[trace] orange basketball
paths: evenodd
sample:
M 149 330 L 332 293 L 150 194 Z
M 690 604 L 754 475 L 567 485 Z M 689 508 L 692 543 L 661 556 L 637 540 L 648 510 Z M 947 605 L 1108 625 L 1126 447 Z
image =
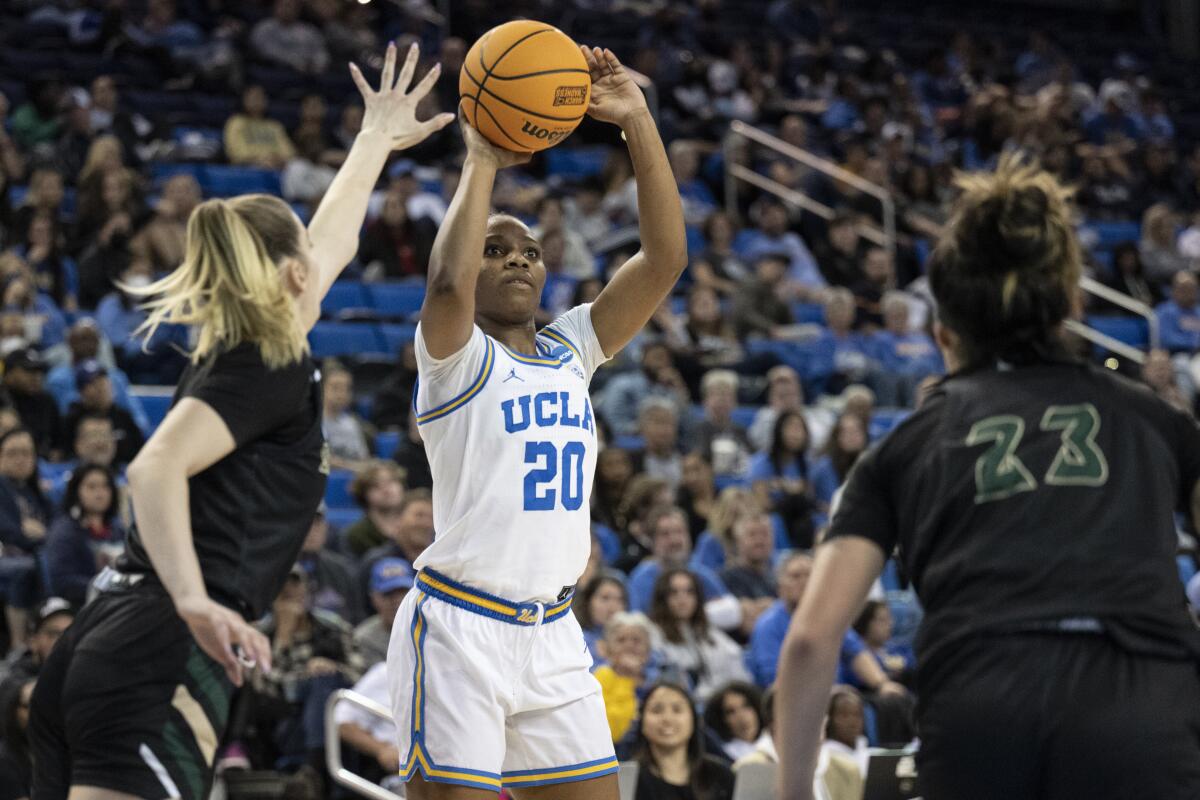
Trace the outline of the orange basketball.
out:
M 586 61 L 577 44 L 560 30 L 542 22 L 519 20 L 502 24 L 484 34 L 467 53 L 460 75 L 460 106 L 468 121 L 490 141 L 500 147 L 519 152 L 541 151 L 559 143 L 573 131 L 586 114 L 592 83 Z

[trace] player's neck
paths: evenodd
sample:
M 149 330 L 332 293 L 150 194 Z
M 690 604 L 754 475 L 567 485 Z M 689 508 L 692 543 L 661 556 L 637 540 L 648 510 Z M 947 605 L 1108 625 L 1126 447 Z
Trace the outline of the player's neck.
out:
M 526 355 L 536 355 L 536 326 L 533 319 L 518 324 L 508 324 L 485 318 L 477 317 L 477 323 L 486 334 L 496 340 L 509 350 Z

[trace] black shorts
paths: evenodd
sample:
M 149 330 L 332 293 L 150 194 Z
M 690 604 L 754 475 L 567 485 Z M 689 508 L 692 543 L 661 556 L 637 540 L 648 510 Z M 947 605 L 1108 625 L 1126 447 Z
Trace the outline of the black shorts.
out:
M 962 643 L 932 686 L 922 682 L 918 691 L 919 779 L 925 800 L 1010 800 L 1014 798 L 1113 800 L 1194 800 L 1200 797 L 1200 664 L 1134 655 L 1101 634 L 1025 633 L 976 638 Z
M 198 647 L 161 586 L 144 584 L 103 593 L 86 606 L 60 639 L 42 669 L 33 695 L 29 732 L 34 763 L 33 800 L 65 800 L 71 785 L 93 786 L 147 798 L 177 797 L 206 800 L 211 783 L 214 754 L 227 722 L 233 688 L 222 668 Z

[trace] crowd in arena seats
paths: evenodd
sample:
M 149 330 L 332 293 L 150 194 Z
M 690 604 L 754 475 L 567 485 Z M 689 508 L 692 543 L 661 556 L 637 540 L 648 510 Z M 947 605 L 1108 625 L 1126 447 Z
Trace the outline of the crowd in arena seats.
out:
M 886 3 L 779 0 L 453 2 L 445 20 L 432 2 L 354 3 L 337 0 L 82 2 L 16 0 L 0 12 L 5 41 L 0 61 L 0 586 L 9 656 L 0 685 L 0 787 L 28 782 L 23 703 L 53 641 L 87 596 L 89 582 L 118 556 L 132 517 L 122 471 L 157 424 L 185 361 L 188 331 L 164 326 L 147 342 L 133 334 L 145 317 L 129 295 L 184 259 L 187 217 L 202 199 L 260 190 L 281 195 L 307 221 L 363 121 L 345 61 L 377 69 L 383 41 L 421 41 L 426 64 L 441 60 L 446 75 L 418 113 L 453 109 L 466 46 L 487 27 L 521 14 L 556 23 L 579 40 L 608 46 L 649 79 L 687 217 L 690 264 L 676 292 L 628 349 L 597 373 L 592 390 L 602 444 L 592 501 L 593 553 L 574 600 L 621 757 L 640 763 L 638 797 L 726 798 L 740 764 L 774 762 L 771 695 L 780 646 L 840 486 L 863 451 L 914 408 L 945 368 L 931 336 L 933 311 L 923 267 L 949 211 L 955 169 L 987 169 L 1005 152 L 1021 150 L 1076 187 L 1088 275 L 1151 309 L 1148 316 L 1090 297 L 1085 314 L 1104 331 L 1149 353 L 1143 366 L 1117 359 L 1166 401 L 1194 412 L 1200 383 L 1200 122 L 1178 74 L 1152 47 L 1075 16 L 1053 37 L 1022 23 L 986 30 L 952 8 L 936 19 Z M 460 175 L 462 140 L 453 127 L 391 161 L 373 196 L 358 255 L 327 300 L 311 344 L 324 372 L 324 425 L 334 466 L 327 495 L 287 585 L 260 626 L 275 647 L 276 674 L 243 689 L 217 761 L 221 769 L 277 769 L 322 784 L 323 708 L 330 691 L 348 686 L 387 704 L 381 661 L 400 599 L 413 585 L 412 563 L 434 537 L 429 464 L 411 402 L 417 370 L 411 342 L 432 242 Z M 636 247 L 636 183 L 623 148 L 586 123 L 569 141 L 498 177 L 494 205 L 527 221 L 542 241 L 548 273 L 539 321 L 593 298 Z M 892 564 L 844 645 L 820 771 L 831 799 L 860 797 L 867 746 L 912 740 L 911 638 L 920 615 L 911 589 Z M 399 758 L 387 725 L 346 705 L 336 715 L 352 766 L 377 781 L 393 780 Z M 895 208 L 895 244 L 880 241 L 885 207 L 858 185 L 726 135 L 732 120 L 747 122 L 890 192 Z M 737 163 L 832 209 L 829 218 L 723 177 Z M 1111 355 L 1080 341 L 1085 358 Z

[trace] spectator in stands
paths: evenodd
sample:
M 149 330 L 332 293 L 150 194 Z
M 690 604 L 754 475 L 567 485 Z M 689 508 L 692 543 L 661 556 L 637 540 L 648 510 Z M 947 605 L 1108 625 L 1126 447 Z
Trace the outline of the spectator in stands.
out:
M 1194 274 L 1186 271 L 1179 271 L 1171 279 L 1171 298 L 1154 308 L 1159 327 L 1159 339 L 1162 347 L 1172 353 L 1195 353 L 1200 347 L 1200 287 Z
M 100 331 L 93 319 L 89 317 L 82 317 L 72 325 L 67 334 L 66 343 L 69 353 L 69 359 L 50 369 L 45 379 L 45 386 L 54 397 L 60 411 L 65 414 L 72 404 L 79 397 L 75 379 L 76 368 L 86 362 L 98 359 L 107 371 L 116 403 L 130 413 L 144 433 L 149 429 L 149 423 L 141 404 L 131 393 L 129 380 L 122 371 L 116 368 L 111 349 L 106 342 L 102 342 Z
M 1148 208 L 1143 215 L 1141 225 L 1141 237 L 1139 249 L 1146 276 L 1151 282 L 1161 285 L 1169 284 L 1176 273 L 1189 269 L 1190 261 L 1179 252 L 1175 236 L 1176 216 L 1167 203 L 1156 203 Z
M 690 226 L 701 226 L 708 217 L 716 211 L 716 201 L 709 187 L 699 175 L 700 161 L 700 152 L 696 142 L 679 139 L 669 145 L 668 152 L 671 167 L 682 199 L 686 224 Z
M 413 341 L 406 341 L 402 346 L 393 370 L 384 383 L 376 392 L 372 410 L 371 423 L 381 431 L 407 428 L 412 406 L 412 396 L 417 377 L 415 347 Z
M 824 453 L 811 470 L 811 481 L 818 508 L 827 512 L 832 502 L 833 495 L 845 480 L 851 468 L 868 446 L 867 421 L 857 413 L 843 413 L 838 419 Z
M 362 570 L 360 574 L 360 583 L 364 593 L 369 591 L 371 570 L 375 562 L 382 558 L 400 558 L 411 565 L 434 540 L 432 494 L 426 489 L 414 489 L 405 493 L 395 514 L 397 518 L 388 541 L 368 551 L 362 560 Z
M 46 215 L 58 221 L 63 221 L 64 217 L 62 206 L 65 194 L 63 178 L 60 172 L 51 166 L 44 165 L 35 167 L 30 173 L 28 191 L 20 206 L 14 212 L 11 222 L 13 230 L 27 232 L 30 220 L 35 216 Z
M 299 111 L 300 120 L 291 137 L 296 149 L 296 157 L 288 162 L 281 175 L 281 186 L 284 197 L 290 201 L 310 202 L 319 200 L 331 184 L 336 173 L 335 168 L 345 160 L 347 151 L 330 147 L 325 132 L 326 105 L 320 94 L 308 94 L 301 100 Z
M 64 598 L 77 607 L 84 606 L 89 583 L 99 570 L 113 563 L 123 550 L 124 530 L 118 517 L 119 495 L 114 475 L 108 467 L 92 464 L 75 468 L 67 485 L 61 511 L 55 519 L 46 536 L 45 550 L 51 593 Z
M 121 143 L 124 157 L 131 164 L 136 165 L 140 163 L 138 145 L 152 132 L 152 125 L 142 115 L 121 109 L 119 93 L 114 78 L 109 75 L 101 75 L 93 79 L 90 88 L 91 103 L 90 114 L 90 123 L 92 131 L 99 137 L 107 134 L 115 136 Z
M 746 656 L 746 663 L 757 685 L 764 687 L 771 685 L 775 680 L 781 647 L 793 614 L 803 595 L 812 567 L 812 556 L 802 551 L 794 551 L 782 560 L 777 568 L 779 599 L 758 620 L 753 631 Z
M 755 751 L 757 744 L 765 730 L 762 714 L 763 694 L 757 687 L 744 681 L 732 681 L 717 688 L 704 706 L 704 719 L 706 726 L 722 741 L 725 756 L 734 762 Z
M 96 308 L 96 321 L 106 339 L 114 345 L 118 364 L 126 373 L 132 382 L 156 385 L 169 385 L 175 382 L 187 361 L 178 348 L 187 348 L 187 329 L 177 325 L 161 325 L 149 339 L 135 333 L 147 317 L 140 307 L 140 300 L 127 292 L 124 288 L 135 289 L 148 285 L 152 279 L 152 271 L 147 263 L 133 260 L 120 274 L 120 281 L 115 289 L 103 297 Z
M 54 160 L 66 176 L 73 176 L 79 173 L 87 156 L 93 137 L 90 125 L 90 100 L 86 92 L 80 88 L 73 88 L 64 93 L 64 102 L 61 115 L 61 131 L 54 149 Z
M 25 173 L 25 160 L 21 152 L 8 132 L 9 99 L 4 93 L 0 91 L 0 187 L 4 188 L 6 196 L 8 185 L 20 179 Z M 9 222 L 10 211 L 7 195 L 0 205 L 0 226 L 6 226 Z M 4 240 L 0 239 L 0 245 Z
M 403 756 L 396 745 L 396 731 L 394 722 L 389 718 L 382 718 L 346 701 L 341 701 L 335 706 L 334 717 L 340 737 L 358 752 L 373 759 L 375 763 L 361 762 L 355 772 L 391 791 L 403 791 L 403 783 L 399 777 L 400 760 Z M 354 692 L 375 702 L 384 707 L 389 707 L 390 701 L 386 663 L 378 663 L 370 668 L 353 687 Z
M 62 343 L 66 330 L 66 319 L 49 296 L 38 292 L 34 275 L 27 265 L 14 255 L 10 254 L 6 257 L 6 268 L 11 269 L 0 280 L 0 293 L 5 311 L 24 315 L 23 334 L 25 343 L 45 349 Z
M 60 503 L 64 495 L 73 470 L 80 465 L 94 464 L 115 470 L 117 447 L 117 439 L 113 426 L 112 419 L 106 416 L 85 414 L 79 418 L 75 427 L 75 435 L 72 445 L 72 454 L 74 463 L 70 465 L 70 469 L 64 472 L 52 489 L 52 497 L 57 497 Z
M 380 558 L 372 568 L 369 586 L 371 604 L 376 613 L 358 625 L 353 631 L 353 643 L 365 666 L 369 667 L 386 660 L 389 641 L 396 615 L 404 598 L 413 587 L 415 575 L 411 563 L 399 558 Z
M 760 601 L 759 612 L 763 614 L 774 602 L 778 593 L 773 564 L 774 544 L 774 534 L 770 516 L 760 510 L 743 512 L 732 525 L 733 546 L 726 567 L 719 575 L 731 594 L 739 598 Z
M 322 429 L 330 451 L 333 468 L 355 470 L 371 456 L 365 425 L 354 410 L 354 394 L 353 377 L 349 370 L 335 360 L 327 359 L 322 365 L 323 391 L 323 412 Z
M 379 217 L 368 224 L 360 242 L 358 259 L 365 269 L 364 277 L 368 280 L 393 280 L 424 275 L 427 270 L 433 239 L 437 231 L 436 224 L 427 217 L 410 217 L 403 196 L 390 190 L 385 196 Z
M 223 141 L 227 158 L 231 164 L 244 165 L 279 171 L 295 154 L 295 149 L 282 125 L 277 120 L 266 118 L 267 104 L 267 94 L 262 86 L 253 83 L 242 91 L 242 110 L 229 118 L 224 127 Z M 295 5 L 295 0 L 279 0 L 278 5 Z
M 685 513 L 675 506 L 662 506 L 652 510 L 647 516 L 644 527 L 651 540 L 652 548 L 651 555 L 639 563 L 629 576 L 628 587 L 631 608 L 638 611 L 649 611 L 654 597 L 656 584 L 660 576 L 669 570 L 687 567 L 692 551 Z M 694 570 L 703 588 L 704 600 L 712 600 L 728 595 L 728 590 L 713 571 L 697 565 Z
M 654 624 L 651 647 L 661 656 L 664 668 L 685 676 L 694 696 L 701 705 L 705 703 L 718 686 L 728 681 L 748 679 L 740 646 L 725 633 L 709 624 L 701 597 L 704 590 L 697 574 L 684 567 L 675 567 L 662 570 L 654 584 L 649 607 L 649 617 Z
M 830 698 L 826 720 L 822 750 L 834 755 L 853 760 L 862 775 L 866 775 L 869 756 L 867 739 L 865 735 L 865 704 L 860 694 L 849 686 L 835 686 Z
M 903 292 L 889 290 L 880 302 L 885 324 L 884 328 L 871 334 L 870 341 L 880 365 L 880 374 L 876 375 L 874 385 L 878 401 L 881 405 L 907 407 L 912 405 L 915 388 L 925 376 L 944 373 L 942 358 L 932 338 L 925 332 L 911 329 L 909 323 L 910 303 Z
M 1137 245 L 1131 242 L 1124 242 L 1113 248 L 1113 274 L 1105 283 L 1110 287 L 1152 307 L 1158 304 L 1162 299 L 1162 292 L 1157 284 L 1147 280 Z M 1111 306 L 1112 313 L 1125 314 L 1134 313 L 1118 306 Z M 1200 246 L 1195 254 L 1200 257 Z
M 783 284 L 787 268 L 787 261 L 784 255 L 776 253 L 762 253 L 754 261 L 754 274 L 740 284 L 734 299 L 733 322 L 738 339 L 757 338 L 786 338 L 786 327 L 793 324 L 794 320 L 791 309 L 785 301 Z
M 428 457 L 417 420 L 417 411 L 410 407 L 406 431 L 392 457 L 405 473 L 405 487 L 411 489 L 421 488 L 432 489 L 432 477 Z
M 359 63 L 377 53 L 379 47 L 378 36 L 373 28 L 379 21 L 371 17 L 367 4 L 348 5 L 334 0 L 315 0 L 307 5 L 314 15 L 334 61 L 343 60 Z M 452 67 L 443 60 L 443 69 L 448 70 L 447 74 L 458 74 L 457 70 L 461 65 L 461 58 L 457 67 Z
M 628 606 L 628 598 L 624 582 L 614 574 L 602 573 L 596 575 L 585 583 L 581 581 L 581 587 L 572 606 L 595 664 L 599 665 L 605 659 L 600 651 L 599 644 L 603 638 L 606 625 L 616 614 L 626 611 Z
M 542 242 L 548 234 L 559 234 L 562 238 L 563 253 L 562 264 L 562 274 L 580 280 L 595 276 L 597 272 L 595 261 L 581 233 L 568 227 L 562 198 L 555 194 L 548 194 L 540 199 L 537 206 L 538 224 L 532 228 L 532 235 Z
M 638 416 L 638 429 L 643 442 L 643 450 L 635 455 L 635 471 L 665 480 L 674 491 L 682 480 L 682 456 L 679 450 L 679 425 L 675 405 L 670 401 L 660 397 L 650 397 L 641 406 Z
M 622 611 L 614 614 L 604 626 L 604 637 L 598 647 L 605 661 L 594 669 L 594 674 L 601 687 L 607 718 L 614 743 L 623 741 L 637 715 L 640 694 L 657 675 L 657 666 L 652 662 L 651 643 L 652 622 L 642 613 Z
M 707 529 L 701 533 L 695 544 L 694 553 L 690 563 L 694 565 L 702 565 L 716 572 L 723 570 L 733 551 L 733 526 L 742 515 L 762 510 L 751 490 L 734 484 L 723 489 L 718 496 L 717 501 L 709 515 Z
M 29 710 L 36 680 L 31 679 L 6 684 L 0 692 L 0 782 L 0 798 L 7 800 L 27 800 L 31 795 L 32 771 L 33 767 L 29 742 L 26 734 L 29 718 Z
M 299 0 L 275 0 L 272 16 L 262 20 L 252 28 L 249 40 L 255 54 L 267 60 L 305 74 L 318 75 L 325 72 L 329 65 L 330 60 L 324 39 L 318 29 L 300 19 L 301 6 Z
M 906 686 L 911 684 L 911 673 L 915 664 L 914 656 L 910 648 L 892 645 L 893 619 L 891 611 L 887 603 L 880 600 L 868 600 L 862 612 L 852 627 L 853 632 L 859 636 L 867 652 L 873 657 L 889 679 Z
M 147 261 L 155 272 L 164 273 L 172 271 L 181 264 L 185 256 L 186 226 L 191 213 L 203 198 L 201 189 L 195 177 L 190 174 L 182 173 L 171 177 L 164 183 L 162 194 L 148 223 L 135 235 L 130 243 L 131 253 L 137 258 Z
M 338 126 L 334 129 L 333 136 L 336 143 L 340 145 L 343 150 L 349 150 L 361 127 L 364 111 L 363 105 L 352 101 L 347 103 L 343 106 Z
M 696 448 L 707 455 L 717 476 L 740 476 L 745 474 L 752 450 L 745 429 L 732 420 L 732 413 L 737 405 L 738 375 L 730 370 L 712 370 L 704 375 L 701 384 L 703 418 L 695 428 L 694 439 Z
M 439 227 L 446 213 L 447 205 L 446 200 L 437 194 L 424 190 L 417 174 L 417 162 L 411 159 L 403 158 L 394 162 L 388 171 L 389 181 L 387 191 L 397 194 L 403 201 L 408 215 L 411 219 L 428 219 Z
M 346 548 L 354 557 L 359 558 L 372 548 L 382 545 L 394 535 L 405 494 L 404 487 L 404 474 L 395 463 L 383 461 L 373 461 L 356 472 L 349 488 L 350 494 L 354 501 L 364 512 L 363 518 L 346 529 L 343 534 Z
M 882 299 L 887 292 L 895 288 L 895 270 L 892 258 L 886 249 L 878 246 L 870 246 L 865 254 L 862 267 L 863 279 L 852 287 L 857 309 L 855 327 L 869 332 L 883 326 Z
M 681 331 L 686 343 L 683 353 L 699 372 L 722 367 L 737 367 L 747 361 L 747 356 L 736 335 L 733 324 L 722 311 L 718 294 L 712 287 L 697 285 L 690 290 L 687 297 L 686 322 Z M 692 382 L 689 377 L 689 388 L 695 387 L 698 381 Z
M 106 416 L 112 421 L 118 444 L 116 458 L 117 464 L 128 464 L 144 444 L 144 435 L 130 413 L 115 403 L 113 388 L 106 369 L 98 361 L 92 360 L 80 364 L 75 371 L 75 378 L 79 399 L 71 404 L 64 421 L 64 432 L 68 441 L 74 441 L 79 420 L 84 416 Z
M 846 211 L 840 211 L 828 223 L 826 239 L 815 247 L 815 254 L 822 273 L 830 285 L 845 287 L 855 286 L 864 279 L 861 265 L 866 255 L 867 245 L 858 234 L 856 215 Z
M 3 681 L 0 685 L 0 692 L 9 685 L 36 678 L 58 640 L 74 619 L 75 613 L 70 603 L 60 597 L 50 597 L 39 604 L 28 629 L 22 627 L 19 631 L 23 636 L 20 641 L 12 641 L 11 656 L 4 665 Z M 16 629 L 10 629 L 10 637 L 15 639 Z
M 616 434 L 635 434 L 637 426 L 637 412 L 643 401 L 652 396 L 662 397 L 674 403 L 681 416 L 690 406 L 690 399 L 682 377 L 674 365 L 670 350 L 662 342 L 650 341 L 642 347 L 640 370 L 621 373 L 613 377 L 595 399 L 596 408 Z
M 625 497 L 629 485 L 635 473 L 632 459 L 628 451 L 614 446 L 609 446 L 601 450 L 597 457 L 596 475 L 593 487 L 592 500 L 592 516 L 593 520 L 614 530 L 621 528 L 621 505 Z
M 134 193 L 132 179 L 128 171 L 122 169 L 105 171 L 99 179 L 99 197 L 96 205 L 85 205 L 81 197 L 80 219 L 77 228 L 77 245 L 79 249 L 79 302 L 84 308 L 98 307 L 97 302 L 112 289 L 114 278 L 136 265 L 152 274 L 151 264 L 142 265 L 133 258 L 131 246 L 132 240 L 144 218 L 144 207 Z
M 1114 156 L 1106 156 L 1101 152 L 1093 152 L 1082 159 L 1081 183 L 1078 195 L 1079 205 L 1085 209 L 1090 220 L 1121 220 L 1134 216 L 1132 176 L 1124 160 Z
M 572 193 L 563 198 L 564 212 L 567 220 L 566 227 L 582 236 L 590 252 L 597 246 L 612 229 L 612 223 L 602 209 L 603 187 L 598 178 L 590 177 L 581 180 Z
M 677 491 L 678 505 L 687 513 L 689 532 L 694 543 L 710 525 L 710 518 L 716 503 L 716 491 L 712 467 L 703 453 L 692 451 L 683 457 L 681 464 L 682 479 Z
M 1189 414 L 1194 414 L 1195 389 L 1190 380 L 1180 380 L 1176 375 L 1176 371 L 1170 355 L 1166 350 L 1156 348 L 1147 353 L 1146 360 L 1142 366 L 1142 379 L 1158 396 L 1171 405 Z
M 361 591 L 354 561 L 327 547 L 329 530 L 326 505 L 323 501 L 318 508 L 302 546 L 297 562 L 307 577 L 308 588 L 313 607 L 335 614 L 351 624 L 356 624 L 365 618 Z
M 60 123 L 58 114 L 64 90 L 63 84 L 56 80 L 34 80 L 28 85 L 26 93 L 27 101 L 15 109 L 9 120 L 11 134 L 18 148 L 30 155 L 51 156 L 52 143 L 59 137 Z
M 705 754 L 704 736 L 694 704 L 683 686 L 664 682 L 651 687 L 642 704 L 637 726 L 636 759 L 640 767 L 634 800 L 657 800 L 661 798 L 677 798 L 681 800 L 731 800 L 733 795 L 733 774 L 724 762 Z
M 804 416 L 800 411 L 790 410 L 777 415 L 770 448 L 756 454 L 751 460 L 747 476 L 762 506 L 784 519 L 792 546 L 802 549 L 812 548 L 813 540 L 812 513 L 814 509 L 808 479 L 808 461 L 809 435 Z
M 50 458 L 61 445 L 61 422 L 54 398 L 43 388 L 46 366 L 38 351 L 32 348 L 22 348 L 10 352 L 4 359 L 4 371 L 2 380 L 4 404 L 14 408 L 26 430 L 33 437 L 37 447 L 37 454 Z
M 739 283 L 748 278 L 749 271 L 739 255 L 733 249 L 735 229 L 729 215 L 722 211 L 713 211 L 704 221 L 702 228 L 706 248 L 700 256 L 692 261 L 689 271 L 696 284 L 712 288 L 723 296 L 735 295 Z
M 816 297 L 827 284 L 817 265 L 817 261 L 799 235 L 788 229 L 788 213 L 785 204 L 773 198 L 763 199 L 759 212 L 759 221 L 756 235 L 752 237 L 742 251 L 742 256 L 755 263 L 763 254 L 783 254 L 787 256 L 786 283 L 790 291 L 800 298 Z
M 18 246 L 13 251 L 27 263 L 35 278 L 37 290 L 47 296 L 62 310 L 73 313 L 77 309 L 78 274 L 76 264 L 65 252 L 65 238 L 56 219 L 48 214 L 36 214 L 31 218 Z

